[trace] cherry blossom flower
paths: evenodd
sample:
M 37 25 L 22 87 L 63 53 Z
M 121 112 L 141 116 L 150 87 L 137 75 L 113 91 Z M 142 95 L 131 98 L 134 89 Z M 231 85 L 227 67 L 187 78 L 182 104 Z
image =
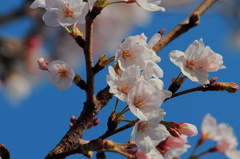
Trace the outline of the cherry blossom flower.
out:
M 88 6 L 86 2 L 84 2 L 81 0 L 48 0 L 46 1 L 45 2 L 45 6 L 46 10 L 47 10 L 43 16 L 43 19 L 47 25 L 55 27 L 60 25 L 64 27 L 70 26 L 79 21 L 84 20 L 85 16 L 86 15 L 88 10 Z M 40 2 L 44 2 L 42 1 L 38 2 L 38 5 L 41 6 L 41 4 Z M 36 5 L 33 5 L 34 8 Z
M 41 58 L 37 60 L 39 67 L 39 69 L 44 70 L 48 70 L 48 66 L 49 62 L 44 58 Z
M 165 143 L 169 146 L 170 146 L 170 149 L 166 151 L 164 155 L 164 159 L 172 159 L 176 157 L 178 157 L 182 154 L 186 152 L 188 148 L 192 147 L 191 146 L 186 144 L 188 142 L 187 140 L 187 136 L 185 135 L 181 135 L 180 138 L 175 138 L 177 137 L 170 136 L 167 138 Z
M 107 82 L 110 87 L 110 88 L 109 92 L 114 94 L 117 98 L 125 102 L 127 101 L 127 96 L 129 91 L 132 89 L 136 82 L 140 77 L 140 73 L 139 66 L 133 65 L 134 66 L 129 66 L 126 70 L 122 71 L 120 78 L 116 73 L 112 66 L 109 66 L 109 74 L 111 75 L 107 75 L 107 79 L 106 77 Z
M 123 70 L 125 70 L 127 67 L 132 65 L 135 64 L 140 66 L 140 69 L 144 69 L 146 67 L 147 61 L 150 57 L 149 51 L 150 51 L 147 47 L 146 43 L 145 41 L 141 39 L 139 35 L 135 35 L 137 36 L 131 36 L 125 39 L 124 40 L 118 47 L 116 53 L 115 60 L 118 60 L 119 64 L 119 67 Z
M 175 137 L 171 136 L 167 137 L 166 141 L 165 139 L 165 144 L 166 144 L 170 147 L 180 147 L 184 145 L 186 142 L 187 144 L 187 135 L 181 135 L 180 138 Z
M 237 139 L 233 131 L 232 127 L 229 126 L 224 123 L 220 123 L 218 126 L 218 132 L 220 133 L 221 137 L 221 138 L 218 142 L 217 140 L 216 148 L 219 153 L 222 153 L 226 154 L 227 157 L 231 159 L 238 159 L 240 155 L 240 151 L 236 149 L 238 145 Z
M 144 121 L 148 120 L 151 116 L 151 113 L 157 109 L 163 103 L 164 99 L 171 96 L 172 95 L 170 93 L 168 97 L 163 91 L 159 90 L 158 90 L 148 82 L 144 80 L 139 80 L 135 85 L 131 92 L 132 93 L 129 93 L 127 101 L 129 106 L 129 108 L 133 114 L 139 118 L 140 120 Z
M 155 148 L 153 148 L 150 152 L 146 154 L 144 153 L 139 149 L 136 150 L 135 155 L 136 159 L 164 159 L 162 155 L 163 154 L 159 154 L 161 153 Z
M 196 136 L 198 134 L 198 130 L 197 130 L 196 126 L 191 124 L 182 122 L 182 123 L 179 124 L 179 128 L 178 131 L 182 134 L 189 136 Z
M 150 152 L 156 145 L 167 137 L 171 135 L 170 134 L 164 125 L 158 123 L 162 120 L 162 119 L 165 114 L 164 110 L 159 108 L 159 109 L 156 110 L 151 114 L 152 118 L 147 121 L 141 121 L 141 120 L 136 123 L 131 134 L 132 140 L 135 141 L 135 142 L 137 146 L 142 152 L 146 154 Z
M 162 10 L 160 11 L 165 11 L 165 8 L 158 6 L 161 2 L 161 0 L 153 0 L 149 1 L 143 0 L 136 0 L 136 3 L 142 8 L 149 11 L 158 11 Z
M 218 130 L 217 122 L 215 118 L 214 118 L 209 114 L 207 114 L 203 119 L 202 123 L 201 128 L 202 139 L 207 140 L 205 139 L 209 139 L 217 141 L 219 138 L 220 137 L 217 132 Z
M 198 40 L 200 41 L 195 40 L 187 49 L 184 54 L 182 51 L 180 51 L 176 50 L 171 52 L 170 53 L 169 55 L 172 62 L 181 69 L 182 73 L 186 76 L 191 80 L 196 82 L 200 84 L 209 84 L 208 76 L 208 72 L 213 72 L 226 67 L 223 64 L 222 56 L 212 51 L 210 47 L 208 46 L 205 47 L 202 39 Z
M 65 90 L 69 88 L 72 84 L 72 82 L 75 76 L 75 72 L 74 71 L 68 64 L 63 61 L 57 60 L 56 60 L 49 63 L 48 68 L 49 74 L 48 72 L 50 82 L 58 88 L 58 90 Z

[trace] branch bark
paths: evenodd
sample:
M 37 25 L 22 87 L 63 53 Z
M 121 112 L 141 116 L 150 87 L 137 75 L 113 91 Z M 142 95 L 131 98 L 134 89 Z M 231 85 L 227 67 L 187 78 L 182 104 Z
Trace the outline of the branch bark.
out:
M 86 92 L 87 102 L 93 102 L 94 94 L 94 74 L 92 68 L 93 70 L 93 63 L 92 48 L 92 44 L 93 26 L 93 20 L 90 13 L 92 12 L 88 12 L 85 19 L 86 21 L 86 28 L 85 26 L 86 31 L 85 42 L 86 40 L 84 51 L 86 67 L 87 79 L 87 87 Z

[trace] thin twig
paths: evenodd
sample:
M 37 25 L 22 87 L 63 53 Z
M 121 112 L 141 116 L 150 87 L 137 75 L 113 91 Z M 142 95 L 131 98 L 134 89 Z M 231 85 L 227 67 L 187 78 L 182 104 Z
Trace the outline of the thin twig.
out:
M 175 39 L 181 35 L 186 32 L 191 28 L 197 25 L 198 25 L 199 21 L 201 15 L 218 0 L 204 0 L 201 5 L 197 8 L 184 20 L 168 33 L 159 40 L 157 44 L 153 47 L 153 50 L 158 53 L 161 50 L 168 44 Z
M 113 135 L 125 130 L 129 128 L 130 128 L 135 125 L 135 122 L 136 124 L 138 120 L 139 119 L 135 120 L 130 123 L 123 126 L 119 128 L 114 130 L 114 131 L 111 132 L 107 131 L 101 136 L 99 138 L 103 140 Z

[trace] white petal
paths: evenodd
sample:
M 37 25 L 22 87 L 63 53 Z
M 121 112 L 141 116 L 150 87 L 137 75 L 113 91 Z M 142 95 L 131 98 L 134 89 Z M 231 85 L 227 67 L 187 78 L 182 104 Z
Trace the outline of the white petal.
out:
M 160 124 L 158 124 L 151 132 L 150 134 L 149 132 L 149 137 L 153 140 L 157 142 L 155 143 L 159 143 L 165 139 L 169 136 L 171 136 L 171 135 L 164 125 Z
M 159 33 L 155 33 L 157 34 L 154 34 L 148 43 L 148 48 L 151 49 L 154 47 L 161 38 L 161 34 Z
M 149 136 L 145 136 L 141 133 L 137 132 L 136 135 L 136 139 L 135 141 L 138 148 L 144 153 L 145 153 L 145 154 L 150 152 L 154 147 L 153 142 L 152 142 L 150 137 Z
M 43 16 L 43 20 L 45 21 L 46 25 L 54 27 L 60 26 L 60 24 L 57 20 L 58 14 L 55 10 L 47 10 Z
M 34 9 L 38 7 L 42 7 L 45 8 L 46 7 L 45 2 L 45 0 L 36 0 L 30 5 L 31 6 L 29 7 Z
M 181 67 L 179 68 L 185 67 L 186 61 L 185 57 L 183 52 L 176 50 L 169 53 L 169 54 L 171 62 L 175 64 L 176 66 Z

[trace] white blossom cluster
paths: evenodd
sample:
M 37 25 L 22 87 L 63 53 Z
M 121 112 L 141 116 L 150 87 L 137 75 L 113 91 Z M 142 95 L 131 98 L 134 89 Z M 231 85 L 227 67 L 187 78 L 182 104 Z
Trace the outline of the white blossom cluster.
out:
M 65 27 L 70 26 L 78 22 L 83 23 L 85 22 L 85 17 L 87 14 L 89 9 L 90 11 L 91 9 L 96 1 L 97 0 L 90 0 L 89 3 L 89 7 L 87 2 L 82 0 L 36 0 L 31 4 L 30 8 L 34 8 L 33 9 L 38 7 L 45 8 L 46 10 L 45 14 L 43 16 L 43 20 L 45 21 L 46 25 L 54 27 L 61 26 Z M 124 1 L 119 1 L 117 2 L 128 3 L 135 3 L 142 8 L 149 11 L 164 11 L 166 10 L 162 7 L 158 6 L 161 2 L 161 0 L 154 0 L 150 1 L 142 0 L 122 0 Z M 107 3 L 111 4 L 111 3 L 106 0 Z
M 130 110 L 139 120 L 134 127 L 131 135 L 132 139 L 140 150 L 136 152 L 136 156 L 142 156 L 136 158 L 150 157 L 153 158 L 164 158 L 154 147 L 171 135 L 164 125 L 160 124 L 161 121 L 166 113 L 163 109 L 159 108 L 161 106 L 165 99 L 171 97 L 172 93 L 167 90 L 163 90 L 164 84 L 159 78 L 163 77 L 163 71 L 156 63 L 162 61 L 151 48 L 161 39 L 161 34 L 157 33 L 151 39 L 147 44 L 147 37 L 143 34 L 129 37 L 123 40 L 123 42 L 117 48 L 115 59 L 117 61 L 122 72 L 118 75 L 112 66 L 109 66 L 109 75 L 107 75 L 107 82 L 110 87 L 110 93 L 112 93 L 119 99 L 127 103 Z M 181 126 L 181 133 L 186 135 L 193 136 L 197 134 L 197 130 L 194 125 L 183 123 Z M 169 150 L 166 158 L 176 155 Z M 181 147 L 185 149 L 187 148 L 183 146 L 186 142 Z M 141 155 L 141 153 L 147 154 L 145 155 Z

